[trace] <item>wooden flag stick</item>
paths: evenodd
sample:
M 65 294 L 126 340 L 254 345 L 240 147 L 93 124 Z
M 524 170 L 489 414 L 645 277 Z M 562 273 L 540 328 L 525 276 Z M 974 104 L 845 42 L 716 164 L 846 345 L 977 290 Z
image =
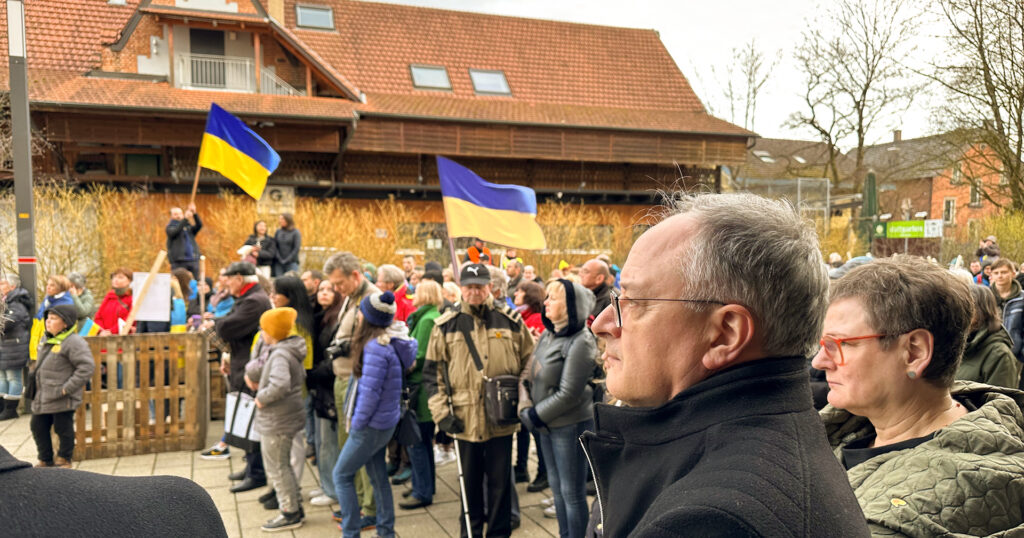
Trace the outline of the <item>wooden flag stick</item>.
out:
M 189 206 L 194 205 L 197 192 L 198 183 L 202 167 L 197 164 L 196 170 L 195 174 L 194 181 L 191 192 L 190 202 Z
M 450 255 L 451 256 L 453 273 L 453 278 L 456 285 L 461 285 L 460 280 L 460 264 L 459 264 L 454 245 L 454 241 L 452 237 L 449 236 L 448 239 Z
M 143 284 L 138 296 L 133 298 L 132 308 L 124 325 L 118 334 L 126 336 L 129 332 L 137 314 L 137 312 L 145 298 L 152 283 L 165 260 L 167 254 L 165 250 L 160 250 L 152 267 Z

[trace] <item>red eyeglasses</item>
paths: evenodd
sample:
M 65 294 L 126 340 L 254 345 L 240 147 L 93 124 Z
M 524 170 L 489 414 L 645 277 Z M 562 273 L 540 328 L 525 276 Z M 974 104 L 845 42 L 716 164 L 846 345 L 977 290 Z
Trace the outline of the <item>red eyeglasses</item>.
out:
M 842 350 L 842 345 L 846 342 L 888 337 L 892 335 L 880 334 L 873 334 L 873 335 L 839 338 L 825 335 L 819 342 L 827 357 L 839 366 L 845 365 L 845 360 Z

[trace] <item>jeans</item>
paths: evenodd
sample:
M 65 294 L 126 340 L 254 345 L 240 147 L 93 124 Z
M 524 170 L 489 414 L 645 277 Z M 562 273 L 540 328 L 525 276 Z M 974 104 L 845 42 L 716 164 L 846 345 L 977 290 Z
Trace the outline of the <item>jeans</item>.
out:
M 321 489 L 331 499 L 337 500 L 337 490 L 333 478 L 333 470 L 338 460 L 340 453 L 340 449 L 338 445 L 337 422 L 327 419 L 317 417 L 317 442 L 316 446 L 317 458 L 317 467 L 319 472 Z
M 367 427 L 351 431 L 334 469 L 334 480 L 338 490 L 339 505 L 341 505 L 343 538 L 358 538 L 360 534 L 360 502 L 356 493 L 355 482 L 356 473 L 364 466 L 372 484 L 377 511 L 376 516 L 376 531 L 378 536 L 390 537 L 395 535 L 394 530 L 395 515 L 391 488 L 386 470 L 386 445 L 393 435 L 395 427 L 383 430 Z
M 421 434 L 421 443 L 407 447 L 411 465 L 412 477 L 412 496 L 421 501 L 431 503 L 435 492 L 435 466 L 433 450 L 434 422 L 418 422 Z
M 51 427 L 58 437 L 60 443 L 57 456 L 70 461 L 72 457 L 75 443 L 74 420 L 74 410 L 56 413 L 42 414 L 33 414 L 30 421 L 30 427 L 37 449 L 38 461 L 53 463 L 53 452 L 51 432 Z
M 357 495 L 360 500 L 361 510 L 364 516 L 375 516 L 376 512 L 373 488 L 369 478 L 365 469 L 361 469 L 356 476 L 356 489 Z M 350 378 L 336 378 L 334 389 L 336 408 L 340 410 L 345 410 L 345 397 L 349 386 Z M 338 445 L 340 449 L 345 446 L 349 436 L 343 425 L 345 420 L 343 416 L 339 416 L 339 427 L 337 428 L 338 440 Z M 338 487 L 337 481 L 334 488 Z
M 22 368 L 0 370 L 0 397 L 6 396 L 10 399 L 18 399 L 23 391 L 22 374 Z
M 586 482 L 588 465 L 578 438 L 584 431 L 593 429 L 594 421 L 590 419 L 578 423 L 551 429 L 549 433 L 540 433 L 541 448 L 544 454 L 548 469 L 548 480 L 553 494 L 560 536 L 574 538 L 585 536 L 589 514 L 586 495 Z

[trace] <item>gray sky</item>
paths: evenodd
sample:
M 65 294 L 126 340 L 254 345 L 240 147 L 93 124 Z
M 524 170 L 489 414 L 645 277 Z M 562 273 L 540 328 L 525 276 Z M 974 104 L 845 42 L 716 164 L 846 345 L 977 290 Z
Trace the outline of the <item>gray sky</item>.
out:
M 681 0 L 634 0 L 628 3 L 617 0 L 377 0 L 395 3 L 468 11 L 605 25 L 655 29 L 680 68 L 691 82 L 703 102 L 715 111 L 717 116 L 729 119 L 712 67 L 723 73 L 730 64 L 733 49 L 756 37 L 760 49 L 768 56 L 781 53 L 780 61 L 759 97 L 754 130 L 764 137 L 812 139 L 812 133 L 789 130 L 782 125 L 791 113 L 799 108 L 802 79 L 792 60 L 793 49 L 800 41 L 803 28 L 816 22 L 815 9 L 819 3 L 827 9 L 830 0 L 715 0 L 711 1 Z M 930 98 L 925 95 L 906 113 L 876 126 L 868 139 L 868 144 L 889 141 L 893 128 L 902 128 L 904 139 L 932 134 L 928 122 Z M 940 47 L 931 40 L 922 46 L 922 55 L 932 55 Z M 935 26 L 926 32 L 933 36 L 938 33 Z

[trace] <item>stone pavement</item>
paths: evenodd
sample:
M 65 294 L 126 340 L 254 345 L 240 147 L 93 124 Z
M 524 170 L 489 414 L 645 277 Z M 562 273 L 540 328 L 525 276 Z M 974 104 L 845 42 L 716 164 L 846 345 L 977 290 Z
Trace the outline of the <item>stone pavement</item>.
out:
M 263 533 L 259 526 L 275 515 L 274 511 L 265 510 L 256 499 L 265 492 L 265 488 L 238 494 L 230 493 L 227 475 L 244 467 L 241 451 L 232 449 L 230 459 L 211 461 L 201 459 L 197 450 L 90 460 L 73 463 L 76 469 L 110 475 L 133 476 L 173 475 L 193 480 L 209 493 L 221 514 L 229 537 L 288 536 L 287 533 Z M 397 507 L 407 486 L 392 486 L 396 506 L 396 532 L 400 536 L 408 538 L 425 538 L 458 536 L 460 510 L 458 475 L 453 463 L 437 468 L 437 492 L 432 506 L 409 511 Z M 541 502 L 551 492 L 526 493 L 526 484 L 517 484 L 522 516 L 521 527 L 512 534 L 517 537 L 549 537 L 558 535 L 557 521 L 543 517 Z M 20 459 L 34 464 L 36 460 L 35 445 L 29 429 L 29 415 L 0 423 L 0 445 Z M 304 508 L 307 515 L 305 525 L 291 532 L 293 537 L 339 536 L 340 532 L 327 507 L 311 506 L 305 494 Z M 315 469 L 307 462 L 301 483 L 304 494 L 318 486 Z M 207 447 L 211 445 L 222 435 L 223 423 L 216 421 L 210 424 Z M 530 477 L 535 473 L 536 457 L 530 454 Z M 374 536 L 374 532 L 364 532 L 363 537 Z

